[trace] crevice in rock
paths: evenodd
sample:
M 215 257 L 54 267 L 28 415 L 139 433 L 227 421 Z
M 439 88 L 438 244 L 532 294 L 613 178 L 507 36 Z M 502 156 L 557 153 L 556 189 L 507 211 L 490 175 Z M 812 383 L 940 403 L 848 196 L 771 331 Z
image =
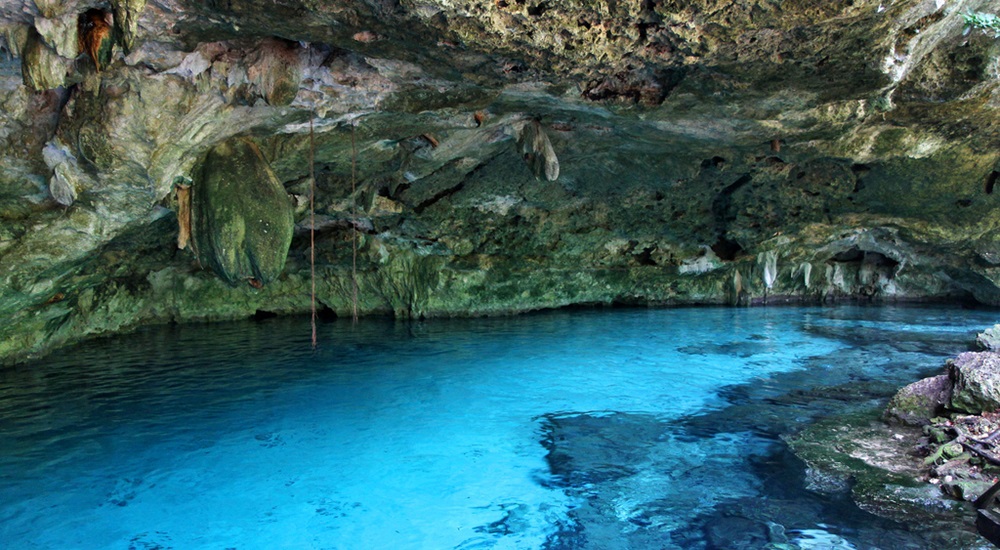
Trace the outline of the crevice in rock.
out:
M 652 254 L 657 247 L 653 246 L 643 248 L 638 254 L 635 254 L 635 259 L 639 265 L 650 266 L 654 266 L 658 265 L 656 261 L 652 258 Z
M 706 159 L 701 162 L 701 169 L 707 169 L 712 167 L 717 168 L 721 168 L 726 163 L 726 159 L 720 156 L 714 156 L 710 159 Z
M 731 184 L 722 189 L 714 199 L 712 205 L 712 213 L 718 237 L 717 242 L 712 245 L 712 249 L 721 260 L 730 261 L 743 249 L 740 245 L 729 239 L 727 235 L 730 223 L 736 219 L 736 214 L 732 210 L 732 195 L 741 188 L 753 180 L 751 173 L 746 173 Z
M 1000 171 L 994 170 L 986 177 L 984 184 L 984 190 L 986 194 L 992 194 L 995 184 L 997 180 L 1000 175 Z
M 465 179 L 462 179 L 455 185 L 444 189 L 415 205 L 413 209 L 416 214 L 420 214 L 427 208 L 433 205 L 439 201 L 459 192 L 465 187 Z
M 851 193 L 856 193 L 865 188 L 864 176 L 871 172 L 871 168 L 866 164 L 855 163 L 851 165 L 851 173 L 854 174 L 854 187 L 851 191 Z

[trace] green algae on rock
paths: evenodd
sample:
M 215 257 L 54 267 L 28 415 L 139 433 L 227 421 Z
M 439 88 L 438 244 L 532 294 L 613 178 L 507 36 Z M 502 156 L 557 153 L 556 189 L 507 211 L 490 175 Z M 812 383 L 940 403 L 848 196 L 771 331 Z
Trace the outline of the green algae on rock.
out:
M 99 5 L 61 0 L 12 0 L 14 8 L 0 13 L 0 306 L 11 322 L 0 328 L 0 361 L 37 353 L 114 327 L 169 320 L 245 318 L 257 311 L 308 312 L 308 120 L 315 122 L 318 297 L 324 306 L 341 313 L 351 300 L 353 230 L 361 232 L 357 271 L 360 313 L 417 316 L 503 314 L 576 304 L 760 304 L 766 290 L 770 302 L 961 300 L 1000 305 L 1000 193 L 994 193 L 1000 135 L 997 70 L 1000 46 L 983 32 L 962 36 L 966 3 L 771 1 L 604 4 L 582 0 L 524 3 L 491 0 L 397 2 L 236 0 L 220 2 L 116 0 Z M 206 152 L 236 136 L 252 136 L 294 202 L 295 231 L 282 277 L 277 278 L 278 248 L 267 244 L 270 285 L 265 291 L 225 284 L 256 277 L 249 256 L 201 263 L 224 274 L 220 280 L 194 266 L 189 253 L 162 254 L 175 234 L 159 236 L 176 180 L 197 180 Z M 91 8 L 114 9 L 115 50 L 97 74 L 88 58 L 75 54 L 74 23 Z M 90 287 L 95 302 L 129 295 L 137 306 L 109 325 L 68 307 Z M 133 248 L 111 268 L 88 260 L 125 241 Z M 41 323 L 28 318 L 29 307 L 66 323 Z M 51 162 L 61 143 L 72 162 Z M 111 292 L 124 282 L 131 293 Z M 46 192 L 54 181 L 58 202 Z
M 248 281 L 266 284 L 276 279 L 284 268 L 294 229 L 292 205 L 281 183 L 277 180 L 257 146 L 248 138 L 239 138 L 217 145 L 207 155 L 201 170 L 201 176 L 193 185 L 193 236 L 200 260 L 231 285 L 241 281 Z

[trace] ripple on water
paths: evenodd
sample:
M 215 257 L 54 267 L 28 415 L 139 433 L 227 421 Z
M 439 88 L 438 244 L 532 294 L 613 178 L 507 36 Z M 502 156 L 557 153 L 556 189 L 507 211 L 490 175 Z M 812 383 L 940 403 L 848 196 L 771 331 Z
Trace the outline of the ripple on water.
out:
M 386 321 L 332 322 L 321 326 L 319 351 L 310 350 L 307 319 L 273 319 L 262 322 L 155 328 L 84 344 L 37 363 L 0 371 L 0 537 L 18 548 L 601 548 L 753 548 L 768 543 L 837 548 L 930 544 L 919 526 L 902 526 L 871 517 L 839 497 L 814 495 L 804 489 L 802 465 L 788 453 L 779 436 L 816 419 L 880 401 L 900 385 L 941 366 L 943 357 L 964 349 L 976 331 L 995 322 L 993 313 L 924 308 L 853 308 L 848 307 L 573 311 L 510 318 L 410 323 Z

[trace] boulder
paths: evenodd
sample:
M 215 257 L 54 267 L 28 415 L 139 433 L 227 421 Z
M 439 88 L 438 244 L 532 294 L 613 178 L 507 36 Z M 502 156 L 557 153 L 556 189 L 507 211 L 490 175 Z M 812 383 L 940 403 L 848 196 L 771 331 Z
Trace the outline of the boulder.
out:
M 953 386 L 949 407 L 953 410 L 973 414 L 979 414 L 1000 409 L 1000 354 L 993 352 L 965 352 L 948 361 L 949 376 Z
M 917 426 L 929 423 L 929 419 L 939 415 L 952 398 L 952 382 L 947 374 L 923 379 L 908 385 L 900 390 L 890 401 L 884 415 L 885 419 L 889 421 L 897 421 L 904 424 Z
M 978 346 L 982 349 L 994 352 L 1000 352 L 1000 323 L 978 334 L 976 340 Z
M 194 217 L 193 237 L 202 263 L 209 266 L 223 279 L 232 285 L 244 280 L 257 287 L 276 279 L 284 268 L 294 229 L 292 204 L 282 185 L 276 178 L 256 145 L 247 138 L 239 138 L 215 146 L 208 154 L 204 162 L 200 179 L 193 184 L 192 206 Z

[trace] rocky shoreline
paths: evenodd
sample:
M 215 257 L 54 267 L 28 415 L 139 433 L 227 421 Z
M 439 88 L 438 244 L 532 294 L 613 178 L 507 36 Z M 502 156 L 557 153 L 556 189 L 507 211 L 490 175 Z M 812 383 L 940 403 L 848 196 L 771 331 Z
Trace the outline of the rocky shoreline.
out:
M 983 494 L 1000 481 L 1000 340 L 1000 324 L 977 336 L 978 351 L 964 352 L 947 361 L 943 373 L 914 382 L 899 390 L 884 409 L 876 408 L 824 420 L 786 439 L 793 452 L 806 463 L 808 488 L 822 494 L 849 493 L 854 501 L 864 510 L 892 520 L 932 525 L 950 533 L 948 543 L 956 548 L 983 548 L 986 541 L 973 534 L 976 530 L 977 509 L 991 506 L 993 499 Z

